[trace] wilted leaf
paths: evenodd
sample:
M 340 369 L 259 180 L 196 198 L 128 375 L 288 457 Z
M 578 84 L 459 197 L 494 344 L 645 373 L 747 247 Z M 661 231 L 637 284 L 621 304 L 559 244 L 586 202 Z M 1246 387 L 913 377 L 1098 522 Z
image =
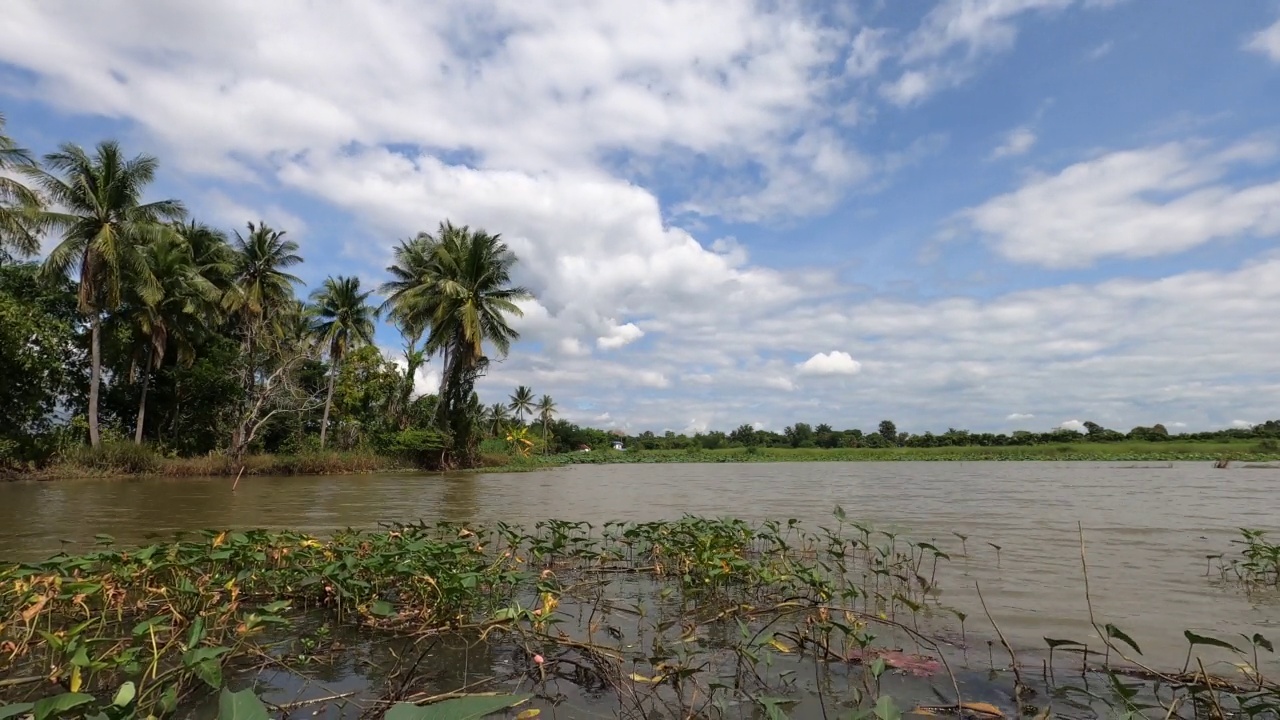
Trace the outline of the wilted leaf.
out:
M 517 714 L 516 720 L 530 720 L 540 715 L 541 710 L 536 708 L 529 708 Z
M 782 653 L 791 653 L 795 652 L 795 648 L 785 643 L 776 636 L 769 640 L 769 645 L 775 649 Z
M 417 705 L 410 703 L 396 703 L 384 716 L 385 720 L 473 720 L 505 709 L 533 697 L 527 694 L 520 695 L 470 696 L 455 698 L 428 705 Z
M 941 715 L 959 715 L 965 712 L 987 719 L 1004 718 L 1003 712 L 992 704 L 980 702 L 967 702 L 957 706 L 952 705 L 946 706 L 920 706 L 913 710 L 913 714 L 934 716 Z

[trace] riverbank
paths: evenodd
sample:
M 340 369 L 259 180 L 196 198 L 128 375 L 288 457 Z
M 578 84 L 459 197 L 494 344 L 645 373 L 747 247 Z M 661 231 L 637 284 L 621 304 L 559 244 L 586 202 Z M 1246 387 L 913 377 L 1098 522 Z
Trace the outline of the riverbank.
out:
M 595 464 L 842 462 L 927 461 L 946 462 L 1017 461 L 1102 462 L 1157 464 L 1176 462 L 1218 462 L 1226 459 L 1238 465 L 1280 463 L 1280 450 L 1255 441 L 1211 442 L 1159 442 L 1127 441 L 1114 443 L 1087 443 L 994 447 L 878 448 L 780 448 L 742 447 L 705 450 L 598 450 L 526 457 L 499 453 L 483 453 L 480 466 L 469 472 L 527 472 L 568 465 Z M 234 476 L 351 475 L 388 472 L 423 472 L 420 468 L 396 458 L 365 451 L 250 455 L 240 462 L 219 454 L 191 458 L 163 457 L 148 448 L 126 443 L 112 443 L 96 451 L 85 450 L 40 469 L 0 470 L 0 479 L 56 480 L 69 478 L 147 476 L 180 477 Z

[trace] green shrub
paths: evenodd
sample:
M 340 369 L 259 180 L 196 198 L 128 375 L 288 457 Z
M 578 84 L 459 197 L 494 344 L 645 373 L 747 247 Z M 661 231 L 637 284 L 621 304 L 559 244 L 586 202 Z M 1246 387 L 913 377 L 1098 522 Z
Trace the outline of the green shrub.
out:
M 153 448 L 123 440 L 105 440 L 97 447 L 81 446 L 70 451 L 64 455 L 65 462 L 82 468 L 100 471 L 139 474 L 153 473 L 159 468 L 160 460 Z

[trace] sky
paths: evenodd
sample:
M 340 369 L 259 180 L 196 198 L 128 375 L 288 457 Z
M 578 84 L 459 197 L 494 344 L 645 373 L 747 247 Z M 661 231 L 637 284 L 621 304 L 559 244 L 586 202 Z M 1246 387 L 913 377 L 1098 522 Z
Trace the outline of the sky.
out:
M 1280 0 L 884 0 L 374 1 L 8 0 L 0 27 L 0 106 L 12 137 L 41 154 L 68 140 L 88 147 L 106 137 L 161 159 L 153 196 L 181 198 L 197 218 L 233 231 L 261 219 L 301 244 L 308 284 L 337 273 L 380 284 L 395 244 L 446 219 L 500 234 L 520 259 L 514 277 L 536 295 L 514 324 L 523 337 L 478 386 L 485 402 L 502 401 L 518 383 L 554 397 L 564 418 L 595 427 L 686 432 L 751 425 L 777 430 L 797 422 L 869 429 L 887 417 L 907 431 L 1048 429 L 1090 420 L 1119 429 L 1163 423 L 1173 431 L 1248 425 L 1280 414 Z M 378 344 L 393 354 L 402 342 L 390 326 L 379 329 Z M 424 390 L 439 381 L 433 361 L 418 380 Z

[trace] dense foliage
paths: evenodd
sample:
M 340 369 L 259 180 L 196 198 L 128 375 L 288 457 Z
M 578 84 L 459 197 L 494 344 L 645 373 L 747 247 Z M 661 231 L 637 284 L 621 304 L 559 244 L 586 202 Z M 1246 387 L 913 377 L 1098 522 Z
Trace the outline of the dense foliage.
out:
M 294 455 L 314 450 L 369 451 L 435 467 L 475 464 L 484 436 L 504 437 L 506 422 L 488 422 L 473 387 L 487 367 L 489 349 L 505 356 L 518 334 L 507 322 L 528 292 L 509 281 L 516 258 L 498 236 L 445 222 L 435 234 L 421 233 L 398 249 L 382 308 L 370 300 L 374 291 L 354 277 L 328 277 L 304 301 L 294 269 L 305 261 L 286 231 L 255 221 L 233 236 L 188 218 L 182 202 L 145 197 L 157 170 L 157 160 L 147 155 L 130 157 L 112 140 L 89 151 L 68 143 L 38 162 L 0 131 L 0 238 L 0 447 L 0 471 L 37 468 L 61 457 L 98 469 L 122 461 L 121 469 L 154 468 L 158 457 L 218 454 L 242 465 L 248 455 L 267 453 Z M 404 368 L 373 346 L 375 322 L 384 309 L 406 337 Z M 439 358 L 444 378 L 439 395 L 413 392 L 417 370 Z M 51 249 L 42 264 L 21 261 L 37 253 L 42 237 Z M 545 397 L 544 428 L 555 404 Z M 123 450 L 127 438 L 143 450 Z

